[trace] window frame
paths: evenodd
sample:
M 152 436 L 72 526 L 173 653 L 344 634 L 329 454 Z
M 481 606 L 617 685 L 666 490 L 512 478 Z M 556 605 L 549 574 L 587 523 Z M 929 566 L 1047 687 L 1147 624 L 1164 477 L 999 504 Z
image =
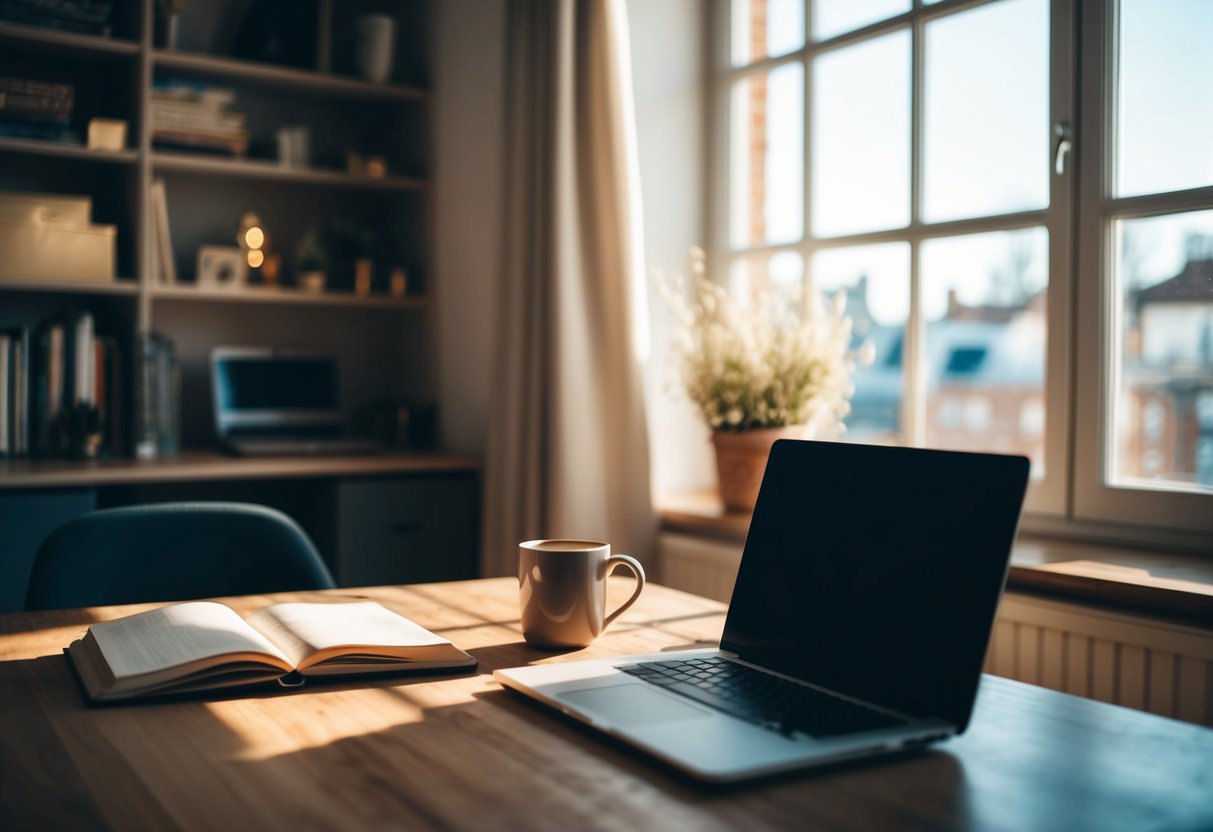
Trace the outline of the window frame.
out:
M 1115 220 L 1168 215 L 1187 211 L 1213 209 L 1213 186 L 1119 198 L 1113 192 L 1116 159 L 1117 3 L 1087 2 L 1082 4 L 1082 78 L 1098 78 L 1098 93 L 1082 97 L 1081 123 L 1099 126 L 1098 135 L 1090 137 L 1079 156 L 1079 189 L 1077 219 L 1076 306 L 1087 313 L 1076 315 L 1075 424 L 1099 426 L 1097 430 L 1075 430 L 1073 517 L 1103 524 L 1131 524 L 1146 530 L 1133 536 L 1165 541 L 1209 551 L 1209 534 L 1213 532 L 1213 495 L 1175 488 L 1153 489 L 1110 484 L 1104 479 L 1112 454 L 1112 408 L 1107 404 L 1109 391 L 1115 388 L 1113 358 L 1116 353 L 1118 298 L 1110 271 L 1115 258 L 1112 224 Z
M 821 41 L 812 41 L 812 0 L 804 0 L 805 44 L 796 51 L 734 67 L 731 52 L 732 1 L 715 0 L 709 25 L 708 164 L 708 262 L 712 278 L 723 283 L 733 261 L 748 256 L 789 251 L 801 254 L 806 280 L 811 281 L 812 254 L 825 249 L 902 241 L 909 245 L 910 308 L 906 324 L 901 426 L 912 444 L 922 444 L 925 428 L 926 395 L 922 345 L 927 331 L 921 308 L 921 245 L 926 240 L 986 232 L 1045 227 L 1048 237 L 1047 338 L 1043 394 L 1046 411 L 1044 476 L 1032 482 L 1024 507 L 1030 515 L 1054 521 L 1068 517 L 1071 470 L 1072 264 L 1074 170 L 1073 156 L 1062 174 L 1049 175 L 1049 205 L 1042 209 L 929 223 L 922 220 L 922 169 L 925 29 L 931 20 L 990 4 L 998 0 L 943 0 L 929 5 L 913 0 L 910 11 Z M 908 28 L 910 36 L 910 221 L 906 227 L 825 238 L 813 238 L 811 185 L 813 57 Z M 803 67 L 803 226 L 800 240 L 776 245 L 733 246 L 730 238 L 731 140 L 731 89 L 738 79 L 796 62 Z M 1052 0 L 1049 5 L 1050 39 L 1049 126 L 1075 123 L 1075 0 Z
M 925 21 L 994 0 L 948 0 L 928 6 L 916 0 L 909 12 L 815 44 L 811 41 L 811 0 L 805 0 L 806 45 L 795 52 L 736 68 L 731 66 L 729 31 L 730 0 L 713 0 L 708 27 L 707 245 L 713 277 L 722 280 L 735 257 L 792 250 L 802 255 L 809 276 L 813 251 L 838 245 L 898 241 L 911 242 L 911 317 L 920 331 L 918 246 L 923 239 L 960 232 L 1008 229 L 1036 224 L 1035 215 L 1059 210 L 1067 219 L 1063 233 L 1049 223 L 1049 295 L 1045 398 L 1047 411 L 1045 479 L 1031 485 L 1023 524 L 1029 530 L 1063 536 L 1209 552 L 1209 534 L 1213 532 L 1213 494 L 1108 485 L 1104 480 L 1110 446 L 1112 412 L 1103 399 L 1110 387 L 1118 299 L 1108 271 L 1113 256 L 1111 226 L 1113 219 L 1161 215 L 1213 208 L 1213 186 L 1168 193 L 1116 198 L 1111 193 L 1115 155 L 1116 5 L 1088 0 L 1053 0 L 1051 7 L 1051 124 L 1068 123 L 1075 136 L 1066 175 L 1051 177 L 1049 211 L 921 225 L 922 49 Z M 900 229 L 815 241 L 806 232 L 800 241 L 785 245 L 733 248 L 729 240 L 729 90 L 733 79 L 797 60 L 804 66 L 804 225 L 811 228 L 811 176 L 812 55 L 908 25 L 912 28 L 911 147 L 911 226 Z M 916 346 L 923 335 L 919 330 L 907 350 L 906 362 L 913 362 L 915 391 L 921 383 Z M 916 406 L 902 420 L 921 426 L 923 396 L 916 392 Z M 1086 141 L 1081 125 L 1099 125 Z

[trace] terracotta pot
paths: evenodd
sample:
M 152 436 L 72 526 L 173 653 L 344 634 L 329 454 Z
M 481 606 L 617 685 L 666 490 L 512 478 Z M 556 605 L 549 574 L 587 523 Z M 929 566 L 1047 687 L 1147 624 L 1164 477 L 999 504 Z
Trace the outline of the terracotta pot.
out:
M 798 425 L 755 429 L 738 432 L 714 431 L 712 437 L 715 450 L 719 495 L 726 510 L 750 512 L 754 508 L 771 447 L 775 441 L 782 438 L 801 439 L 807 438 L 807 427 Z

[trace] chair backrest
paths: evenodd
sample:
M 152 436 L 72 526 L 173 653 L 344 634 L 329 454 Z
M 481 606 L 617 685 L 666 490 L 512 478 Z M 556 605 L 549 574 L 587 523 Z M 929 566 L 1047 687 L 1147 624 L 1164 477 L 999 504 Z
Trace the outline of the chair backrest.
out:
M 30 610 L 189 599 L 207 597 L 336 587 L 333 578 L 306 533 L 284 513 L 262 506 L 237 503 L 188 502 L 145 505 L 96 511 L 61 526 L 46 539 L 36 555 L 26 596 L 26 610 Z

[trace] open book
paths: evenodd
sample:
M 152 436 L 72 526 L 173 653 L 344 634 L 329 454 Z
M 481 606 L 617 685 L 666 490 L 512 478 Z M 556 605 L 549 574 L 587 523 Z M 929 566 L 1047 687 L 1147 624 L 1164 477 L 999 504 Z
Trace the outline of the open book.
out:
M 446 640 L 374 602 L 340 603 L 283 603 L 263 608 L 244 621 L 233 609 L 215 602 L 184 602 L 90 626 L 84 637 L 66 648 L 92 701 L 105 701 L 210 690 L 276 681 L 285 686 L 299 685 L 308 677 L 436 669 L 471 669 L 477 661 Z

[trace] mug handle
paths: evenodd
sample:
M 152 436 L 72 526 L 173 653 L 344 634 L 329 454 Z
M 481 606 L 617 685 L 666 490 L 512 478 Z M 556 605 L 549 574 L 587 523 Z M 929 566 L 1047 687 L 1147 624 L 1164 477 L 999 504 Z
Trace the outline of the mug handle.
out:
M 609 556 L 605 563 L 605 577 L 609 577 L 617 566 L 626 566 L 633 574 L 637 582 L 636 587 L 631 596 L 617 609 L 605 618 L 603 625 L 604 630 L 620 615 L 630 607 L 638 598 L 645 584 L 645 573 L 641 564 L 634 558 L 625 554 L 617 554 Z

